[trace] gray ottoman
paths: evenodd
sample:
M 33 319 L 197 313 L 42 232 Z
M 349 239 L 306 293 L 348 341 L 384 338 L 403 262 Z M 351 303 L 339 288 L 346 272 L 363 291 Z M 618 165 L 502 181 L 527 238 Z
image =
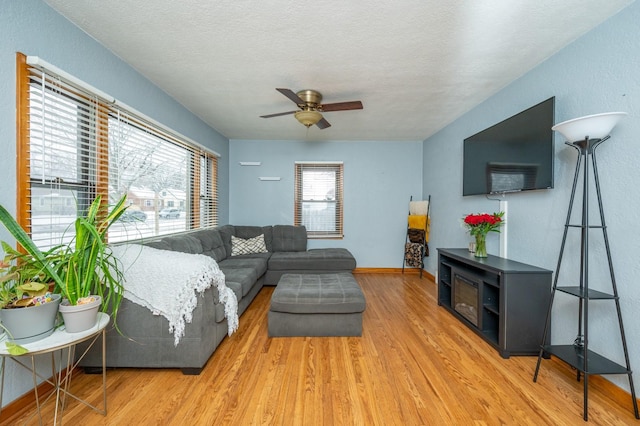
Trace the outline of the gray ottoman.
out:
M 268 316 L 268 332 L 270 337 L 299 336 L 362 336 L 362 314 L 366 306 L 365 298 L 359 286 L 351 273 L 338 273 L 336 274 L 286 274 L 282 276 L 272 296 L 270 310 Z

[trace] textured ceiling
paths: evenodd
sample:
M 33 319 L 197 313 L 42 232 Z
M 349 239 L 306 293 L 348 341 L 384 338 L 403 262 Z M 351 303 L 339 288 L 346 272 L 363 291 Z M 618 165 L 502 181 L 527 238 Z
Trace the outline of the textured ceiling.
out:
M 101 1 L 45 0 L 51 6 L 229 139 L 390 140 L 424 140 L 632 2 L 628 0 L 408 0 L 385 1 L 331 0 L 326 1 L 290 0 L 249 1 L 245 0 L 171 0 L 119 0 Z M 322 130 L 314 126 L 308 130 L 289 115 L 264 120 L 258 116 L 297 109 L 293 103 L 275 90 L 279 88 L 319 90 L 327 103 L 362 100 L 363 110 L 324 113 L 332 127 Z

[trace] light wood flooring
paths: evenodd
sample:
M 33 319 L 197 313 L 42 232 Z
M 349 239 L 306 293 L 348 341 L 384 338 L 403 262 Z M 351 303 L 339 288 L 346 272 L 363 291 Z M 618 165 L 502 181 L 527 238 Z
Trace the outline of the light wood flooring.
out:
M 487 425 L 582 425 L 582 383 L 576 382 L 575 372 L 556 360 L 544 360 L 537 384 L 532 381 L 537 357 L 513 357 L 503 360 L 496 351 L 437 304 L 435 283 L 427 278 L 420 279 L 417 274 L 365 274 L 355 274 L 365 294 L 367 305 L 361 338 L 268 338 L 267 333 L 267 312 L 273 287 L 265 287 L 240 319 L 240 330 L 222 343 L 200 376 L 185 376 L 178 370 L 109 369 L 108 374 L 108 415 L 104 417 L 71 400 L 64 413 L 64 424 L 77 425 Z M 630 397 L 622 398 L 599 380 L 592 379 L 589 403 L 589 425 L 640 424 L 633 416 Z M 73 380 L 73 388 L 97 405 L 101 403 L 101 376 L 79 373 Z M 29 414 L 30 408 L 2 420 L 2 424 L 21 424 Z M 54 418 L 50 404 L 45 409 L 45 420 Z

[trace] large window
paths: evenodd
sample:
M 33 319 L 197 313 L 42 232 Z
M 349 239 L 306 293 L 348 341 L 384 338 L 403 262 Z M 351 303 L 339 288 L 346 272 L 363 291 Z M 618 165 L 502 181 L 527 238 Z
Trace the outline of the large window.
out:
M 335 162 L 330 163 L 306 162 L 296 162 L 295 167 L 295 225 L 305 225 L 310 238 L 343 238 L 343 164 Z
M 216 154 L 185 138 L 105 96 L 40 65 L 29 65 L 24 55 L 18 54 L 18 118 L 19 122 L 18 161 L 18 219 L 42 249 L 73 238 L 72 224 L 99 193 L 112 204 L 126 194 L 129 208 L 120 221 L 112 226 L 109 232 L 109 241 L 113 242 L 145 238 L 217 225 Z

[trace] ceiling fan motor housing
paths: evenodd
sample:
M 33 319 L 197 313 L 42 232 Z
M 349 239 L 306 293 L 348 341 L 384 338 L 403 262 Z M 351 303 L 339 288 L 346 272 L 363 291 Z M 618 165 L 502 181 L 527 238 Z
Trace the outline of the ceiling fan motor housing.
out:
M 314 90 L 302 90 L 296 93 L 299 98 L 305 102 L 305 105 L 299 105 L 302 109 L 308 108 L 312 109 L 317 107 L 321 103 L 322 99 L 322 94 Z

